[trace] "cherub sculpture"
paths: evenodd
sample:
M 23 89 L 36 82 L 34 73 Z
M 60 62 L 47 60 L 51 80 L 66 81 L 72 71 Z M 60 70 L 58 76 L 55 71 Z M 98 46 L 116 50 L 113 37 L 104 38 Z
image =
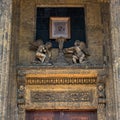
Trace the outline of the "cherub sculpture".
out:
M 35 58 L 36 56 L 36 60 L 37 58 L 41 63 L 48 62 L 49 62 L 50 58 L 51 60 L 52 53 L 51 55 L 52 43 L 50 42 L 45 43 L 47 44 L 43 44 L 43 42 L 40 38 L 40 40 L 35 41 L 37 42 L 30 43 L 31 45 L 31 49 L 36 51 Z
M 86 59 L 87 56 L 89 56 L 89 54 L 86 48 L 86 47 L 85 43 L 79 40 L 76 40 L 73 47 L 67 48 L 63 51 L 66 53 L 72 53 L 72 59 L 73 63 L 83 63 Z

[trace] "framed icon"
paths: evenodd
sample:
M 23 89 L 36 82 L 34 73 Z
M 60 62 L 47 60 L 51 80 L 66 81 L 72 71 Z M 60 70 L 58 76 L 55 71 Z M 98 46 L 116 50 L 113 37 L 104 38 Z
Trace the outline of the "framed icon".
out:
M 67 38 L 65 39 L 70 39 L 71 35 L 70 37 L 70 18 L 68 17 L 50 17 L 50 39 L 56 39 L 60 37 Z

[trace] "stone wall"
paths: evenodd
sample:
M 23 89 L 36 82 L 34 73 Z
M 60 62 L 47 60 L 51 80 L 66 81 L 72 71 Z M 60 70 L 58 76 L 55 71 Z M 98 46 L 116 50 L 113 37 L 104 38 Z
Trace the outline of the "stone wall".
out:
M 0 3 L 0 120 L 17 120 L 16 105 L 16 73 L 15 75 L 16 69 L 16 64 L 26 65 L 30 63 L 34 56 L 34 52 L 29 51 L 29 43 L 35 39 L 35 23 L 36 9 L 35 11 L 36 6 L 45 6 L 48 1 L 44 2 L 41 5 L 41 0 L 36 0 L 36 2 L 32 0 L 21 0 L 21 3 L 19 4 L 19 0 L 13 0 L 14 8 L 13 17 L 14 19 L 12 24 L 11 20 L 12 12 L 12 0 L 1 0 Z M 120 39 L 120 33 L 119 35 L 120 29 L 120 5 L 119 0 L 111 0 L 110 7 L 110 11 L 109 10 L 106 12 L 103 11 L 110 5 L 100 7 L 102 5 L 93 0 L 94 3 L 90 3 L 89 1 L 84 3 L 74 4 L 75 5 L 80 6 L 84 6 L 86 11 L 86 17 L 87 43 L 89 48 L 91 52 L 91 61 L 98 61 L 103 62 L 103 42 L 108 47 L 106 54 L 109 58 L 109 63 L 111 62 L 111 65 L 109 64 L 109 75 L 107 79 L 106 89 L 107 104 L 107 108 L 106 106 L 107 111 L 106 118 L 109 120 L 120 120 L 120 96 L 119 98 L 120 90 Z M 72 6 L 74 1 L 67 2 L 63 1 L 65 0 L 60 0 L 58 6 L 61 5 L 63 6 L 64 4 Z M 109 24 L 107 24 L 109 21 L 109 16 L 105 19 L 109 12 L 111 19 L 111 39 L 109 39 Z M 12 35 L 12 40 L 11 37 L 11 23 L 13 28 Z M 11 65 L 12 69 L 10 69 L 10 53 L 11 55 Z M 8 88 L 9 90 L 9 96 L 8 93 Z M 80 0 L 75 0 L 78 2 Z M 104 15 L 105 16 L 101 16 L 101 14 Z M 103 29 L 103 27 L 106 28 L 107 29 Z M 12 45 L 10 49 L 10 44 Z M 106 20 L 106 22 L 102 22 Z M 106 40 L 105 42 L 102 40 Z M 51 5 L 51 3 L 48 4 Z M 12 44 L 11 43 L 13 39 Z M 11 70 L 11 72 L 8 71 Z M 9 78 L 10 75 L 10 80 Z M 9 88 L 8 86 L 9 83 Z
M 0 119 L 3 120 L 7 120 L 7 105 L 8 105 L 7 101 L 8 101 L 7 97 L 8 93 L 9 77 L 9 71 L 10 55 L 10 50 L 11 34 L 11 23 L 12 7 L 12 0 L 1 0 L 0 3 Z
M 102 63 L 103 59 L 103 44 L 104 35 L 102 32 L 102 26 L 103 28 L 101 18 L 101 13 L 100 4 L 96 4 L 90 3 L 91 4 L 87 4 L 86 7 L 86 34 L 87 38 L 88 46 L 90 53 L 91 56 L 90 57 L 91 62 L 95 62 L 95 64 L 99 64 Z
M 120 120 L 120 1 L 118 0 L 111 0 L 110 8 L 111 20 L 111 32 L 112 48 L 112 63 L 113 69 L 112 74 L 113 72 L 113 79 L 114 91 L 115 105 L 114 103 L 115 115 L 116 116 L 115 120 Z

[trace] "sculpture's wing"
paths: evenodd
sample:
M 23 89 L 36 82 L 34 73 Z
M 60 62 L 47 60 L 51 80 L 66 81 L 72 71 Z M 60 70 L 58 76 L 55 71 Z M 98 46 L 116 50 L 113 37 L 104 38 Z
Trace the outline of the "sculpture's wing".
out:
M 90 56 L 90 55 L 87 48 L 85 43 L 81 41 L 80 42 L 80 47 L 83 52 L 86 56 Z
M 65 48 L 64 51 L 65 54 L 73 54 L 74 50 L 74 47 L 69 47 L 71 48 Z
M 43 45 L 43 41 L 40 39 L 33 42 L 30 42 L 30 50 L 36 51 L 40 45 Z

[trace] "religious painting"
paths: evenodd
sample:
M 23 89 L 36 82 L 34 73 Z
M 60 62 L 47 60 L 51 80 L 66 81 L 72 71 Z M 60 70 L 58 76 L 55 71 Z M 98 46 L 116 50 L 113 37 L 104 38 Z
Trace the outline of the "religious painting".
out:
M 70 18 L 68 17 L 50 17 L 50 39 L 55 39 L 61 37 L 68 39 L 70 39 Z

